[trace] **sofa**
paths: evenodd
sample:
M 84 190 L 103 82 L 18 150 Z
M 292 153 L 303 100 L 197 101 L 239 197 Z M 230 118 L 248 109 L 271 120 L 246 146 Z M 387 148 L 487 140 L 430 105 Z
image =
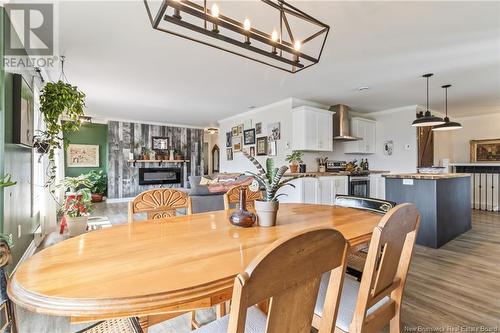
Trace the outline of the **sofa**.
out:
M 208 186 L 204 185 L 200 185 L 200 183 L 202 176 L 189 176 L 190 190 L 189 195 L 192 201 L 192 213 L 200 213 L 219 210 L 224 210 L 224 193 L 213 193 L 209 191 Z
M 224 210 L 224 196 L 225 192 L 210 192 L 208 186 L 200 184 L 202 177 L 211 178 L 207 176 L 189 176 L 190 190 L 189 195 L 192 201 L 192 213 L 200 213 L 213 211 L 220 210 Z M 247 180 L 249 176 L 235 174 L 237 175 L 225 175 L 230 178 L 235 176 L 234 182 L 235 185 L 242 182 Z

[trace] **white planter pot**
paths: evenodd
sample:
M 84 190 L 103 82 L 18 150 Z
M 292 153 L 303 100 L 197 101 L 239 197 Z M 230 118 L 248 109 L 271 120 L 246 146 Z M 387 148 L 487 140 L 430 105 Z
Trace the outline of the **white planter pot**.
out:
M 264 227 L 271 227 L 276 225 L 277 212 L 279 207 L 279 202 L 275 201 L 268 201 L 270 202 L 257 200 L 255 202 L 255 209 L 257 214 L 259 226 Z
M 71 236 L 71 237 L 80 235 L 86 232 L 88 220 L 89 216 L 77 217 L 70 217 L 66 216 L 66 221 L 68 229 L 69 236 Z

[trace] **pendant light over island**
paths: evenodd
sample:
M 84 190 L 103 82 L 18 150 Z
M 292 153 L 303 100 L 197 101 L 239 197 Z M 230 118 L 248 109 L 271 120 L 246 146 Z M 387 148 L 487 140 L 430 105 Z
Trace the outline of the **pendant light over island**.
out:
M 448 116 L 447 97 L 447 93 L 448 89 L 452 85 L 448 84 L 441 87 L 445 89 L 445 111 L 446 115 L 444 119 L 444 124 L 435 126 L 432 130 L 435 131 L 446 131 L 450 130 L 461 129 L 462 127 L 461 123 L 450 121 L 450 120 Z
M 413 120 L 412 126 L 417 127 L 433 126 L 440 125 L 445 123 L 443 119 L 439 117 L 435 116 L 432 115 L 429 109 L 429 78 L 433 76 L 432 72 L 427 74 L 424 74 L 423 77 L 426 78 L 427 82 L 427 103 L 425 115 L 422 111 L 417 114 L 417 119 Z

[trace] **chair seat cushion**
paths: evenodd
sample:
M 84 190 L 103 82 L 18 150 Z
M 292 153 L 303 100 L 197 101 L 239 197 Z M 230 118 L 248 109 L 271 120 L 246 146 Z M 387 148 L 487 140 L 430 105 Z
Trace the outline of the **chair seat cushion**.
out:
M 360 284 L 356 279 L 346 274 L 344 281 L 343 289 L 339 308 L 337 318 L 336 326 L 345 332 L 349 332 L 349 326 L 353 318 Z M 315 314 L 321 317 L 323 313 L 323 308 L 327 289 L 330 276 L 330 272 L 326 272 L 322 277 L 315 308 Z M 372 313 L 386 302 L 389 301 L 389 297 L 385 297 L 370 308 L 367 312 L 368 315 Z
M 247 312 L 247 316 L 245 326 L 245 333 L 264 333 L 266 328 L 267 316 L 260 310 L 254 306 L 249 308 Z M 209 323 L 194 331 L 194 332 L 199 333 L 226 333 L 228 328 L 229 318 L 229 314 L 219 319 Z

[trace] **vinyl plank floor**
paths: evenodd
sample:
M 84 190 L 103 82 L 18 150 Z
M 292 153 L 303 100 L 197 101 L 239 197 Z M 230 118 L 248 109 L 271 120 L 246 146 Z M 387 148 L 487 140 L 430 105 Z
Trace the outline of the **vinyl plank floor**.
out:
M 500 213 L 473 211 L 473 222 L 472 229 L 439 249 L 434 249 L 416 246 L 406 286 L 402 313 L 402 318 L 406 332 L 431 329 L 449 332 L 462 331 L 482 327 L 500 328 Z M 20 333 L 73 333 L 88 325 L 71 325 L 68 318 L 39 315 L 17 308 Z M 95 216 L 107 216 L 112 224 L 127 223 L 127 203 L 101 203 L 96 205 Z M 151 327 L 149 333 L 177 333 L 190 332 L 190 315 L 186 314 Z M 215 311 L 211 309 L 197 311 L 197 319 L 201 324 L 215 319 Z

